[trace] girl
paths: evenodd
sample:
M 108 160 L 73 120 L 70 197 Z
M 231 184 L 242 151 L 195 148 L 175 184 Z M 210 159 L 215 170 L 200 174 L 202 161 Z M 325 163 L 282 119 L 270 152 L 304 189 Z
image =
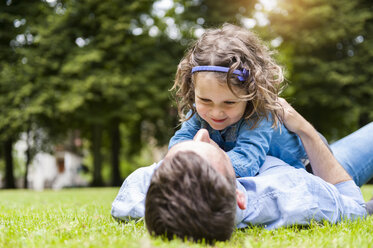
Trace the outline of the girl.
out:
M 306 154 L 298 136 L 288 131 L 282 124 L 279 118 L 279 113 L 282 109 L 278 103 L 278 97 L 284 77 L 282 70 L 273 60 L 269 51 L 254 34 L 242 28 L 226 23 L 222 28 L 208 30 L 194 44 L 189 50 L 178 66 L 175 83 L 172 89 L 176 91 L 179 114 L 183 123 L 181 127 L 170 140 L 169 148 L 182 141 L 192 139 L 199 129 L 203 128 L 207 129 L 212 140 L 227 153 L 230 158 L 237 177 L 250 176 L 255 176 L 263 163 L 267 154 L 277 157 L 297 168 L 305 168 L 301 160 L 306 158 Z

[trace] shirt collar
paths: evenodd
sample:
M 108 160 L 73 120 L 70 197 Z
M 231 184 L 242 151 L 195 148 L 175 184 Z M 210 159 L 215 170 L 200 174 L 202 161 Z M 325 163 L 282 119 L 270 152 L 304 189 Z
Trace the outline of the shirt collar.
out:
M 238 205 L 236 205 L 236 215 L 235 224 L 237 228 L 243 228 L 247 226 L 243 223 L 243 221 L 245 218 L 245 210 L 243 210 L 238 207 Z M 237 180 L 236 181 L 236 188 L 241 191 L 245 194 L 245 199 L 247 203 L 247 192 L 243 185 Z

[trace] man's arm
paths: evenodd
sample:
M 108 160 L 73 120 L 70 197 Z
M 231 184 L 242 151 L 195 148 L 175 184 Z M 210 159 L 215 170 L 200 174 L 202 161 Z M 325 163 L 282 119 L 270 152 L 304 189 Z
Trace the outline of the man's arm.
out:
M 296 133 L 300 137 L 309 159 L 313 170 L 313 173 L 326 181 L 330 183 L 335 184 L 345 181 L 352 180 L 352 179 L 349 175 L 334 157 L 328 148 L 322 140 L 312 125 L 306 120 L 285 100 L 280 97 L 280 102 L 284 110 L 282 114 L 282 119 L 286 127 L 291 131 Z

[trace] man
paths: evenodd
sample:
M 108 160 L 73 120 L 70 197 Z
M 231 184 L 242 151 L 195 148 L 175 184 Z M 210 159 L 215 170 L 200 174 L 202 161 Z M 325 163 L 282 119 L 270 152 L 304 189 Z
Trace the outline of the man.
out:
M 332 155 L 312 126 L 283 100 L 284 114 L 283 119 L 287 128 L 300 136 L 316 176 L 309 174 L 304 169 L 296 169 L 273 157 L 268 157 L 258 176 L 235 179 L 233 169 L 226 154 L 212 143 L 205 130 L 200 130 L 192 141 L 183 142 L 173 147 L 166 156 L 161 165 L 157 164 L 137 170 L 127 178 L 112 206 L 112 217 L 124 220 L 145 216 L 146 226 L 151 234 L 186 237 L 198 240 L 203 238 L 208 241 L 229 239 L 235 225 L 240 228 L 250 225 L 262 225 L 269 229 L 296 224 L 309 224 L 311 220 L 321 221 L 325 220 L 335 223 L 345 218 L 354 219 L 366 216 L 365 205 L 359 189 L 348 174 Z M 373 168 L 373 161 L 365 161 L 364 167 Z M 373 135 L 373 124 L 365 134 Z M 363 151 L 372 155 L 373 148 Z M 146 208 L 144 206 L 146 192 Z

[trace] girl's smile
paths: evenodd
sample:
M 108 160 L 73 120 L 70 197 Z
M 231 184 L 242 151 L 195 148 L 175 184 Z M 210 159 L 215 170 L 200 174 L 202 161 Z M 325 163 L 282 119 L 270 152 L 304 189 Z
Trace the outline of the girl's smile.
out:
M 225 121 L 227 118 L 221 119 L 219 120 L 211 118 L 214 122 L 220 123 Z
M 239 121 L 242 117 L 246 108 L 246 101 L 244 101 L 231 92 L 227 84 L 216 78 L 216 72 L 198 72 L 195 76 L 195 99 L 196 109 L 199 115 L 215 130 L 222 130 L 231 125 Z M 245 90 L 237 88 L 234 88 L 236 94 L 241 95 L 246 94 Z

